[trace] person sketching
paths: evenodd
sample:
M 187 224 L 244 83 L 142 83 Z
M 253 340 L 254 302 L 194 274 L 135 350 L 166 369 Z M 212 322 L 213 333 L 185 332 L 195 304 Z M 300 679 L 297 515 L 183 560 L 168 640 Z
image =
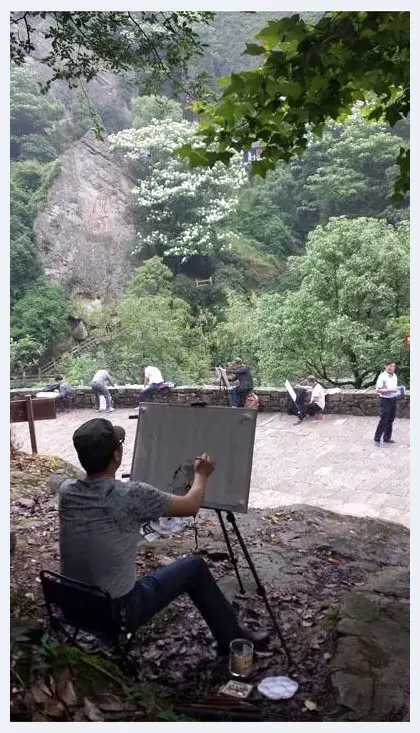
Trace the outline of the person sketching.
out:
M 248 366 L 244 365 L 241 359 L 238 358 L 233 361 L 234 374 L 233 378 L 234 380 L 234 386 L 231 387 L 229 395 L 231 407 L 238 407 L 243 405 L 248 394 L 249 394 L 253 391 L 254 385 L 252 374 Z
M 313 375 L 309 375 L 307 378 L 308 385 L 297 385 L 297 389 L 303 390 L 310 393 L 310 401 L 307 402 L 303 399 L 300 400 L 298 418 L 299 422 L 302 422 L 304 418 L 308 415 L 315 417 L 321 414 L 325 408 L 325 392 L 322 386 Z
M 232 607 L 220 589 L 204 560 L 197 555 L 181 558 L 143 578 L 136 579 L 136 560 L 137 546 L 141 538 L 138 530 L 144 523 L 164 517 L 184 517 L 195 516 L 203 503 L 208 479 L 216 468 L 206 452 L 197 458 L 183 483 L 182 495 L 169 494 L 140 481 L 121 482 L 115 478 L 122 461 L 125 433 L 124 429 L 105 419 L 95 418 L 81 425 L 73 434 L 73 443 L 86 474 L 86 478 L 64 481 L 59 490 L 59 534 L 61 573 L 67 577 L 87 584 L 105 589 L 111 596 L 116 615 L 128 630 L 133 632 L 182 594 L 187 593 L 210 629 L 216 641 L 219 656 L 228 654 L 230 642 L 236 638 L 249 638 L 257 645 L 263 645 L 268 639 L 267 631 L 253 632 L 240 625 Z

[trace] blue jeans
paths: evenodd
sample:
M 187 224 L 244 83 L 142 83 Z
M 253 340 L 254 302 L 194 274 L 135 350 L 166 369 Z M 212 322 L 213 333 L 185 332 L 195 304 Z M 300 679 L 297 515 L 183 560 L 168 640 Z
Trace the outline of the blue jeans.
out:
M 117 607 L 128 629 L 133 631 L 150 620 L 152 616 L 168 606 L 171 602 L 182 594 L 187 593 L 206 622 L 220 647 L 226 650 L 233 639 L 244 636 L 236 617 L 234 611 L 217 584 L 204 560 L 197 555 L 180 559 L 165 567 L 160 568 L 150 575 L 137 581 L 131 592 L 115 601 Z
M 106 409 L 109 410 L 111 406 L 111 396 L 109 391 L 105 384 L 98 382 L 96 383 L 92 383 L 91 388 L 92 388 L 92 392 L 94 396 L 95 407 L 98 411 L 100 407 L 100 395 L 104 396 L 106 404 Z
M 139 401 L 140 403 L 146 401 L 146 398 L 149 393 L 156 392 L 160 386 L 160 384 L 155 383 L 151 383 L 142 389 L 140 396 L 140 400 Z
M 396 413 L 397 399 L 395 398 L 388 398 L 380 397 L 380 419 L 375 432 L 374 441 L 379 442 L 383 436 L 383 440 L 386 442 L 391 440 L 393 425 Z
M 229 395 L 230 399 L 230 404 L 232 407 L 236 407 L 240 406 L 241 398 L 242 396 L 246 397 L 250 392 L 252 390 L 244 390 L 239 386 L 235 386 L 230 389 Z

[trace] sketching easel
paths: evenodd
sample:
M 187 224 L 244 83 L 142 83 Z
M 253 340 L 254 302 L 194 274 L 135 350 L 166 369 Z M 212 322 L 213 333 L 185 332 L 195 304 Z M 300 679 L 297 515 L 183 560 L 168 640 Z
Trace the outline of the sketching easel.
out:
M 224 540 L 228 551 L 229 558 L 237 578 L 240 593 L 245 595 L 245 590 L 239 570 L 238 565 L 238 561 L 234 553 L 225 520 L 231 525 L 234 534 L 238 542 L 256 584 L 257 593 L 263 600 L 278 636 L 284 649 L 289 665 L 293 664 L 290 654 L 277 619 L 271 606 L 265 589 L 262 583 L 241 533 L 237 523 L 235 515 L 233 511 L 215 506 L 212 506 L 207 503 L 205 507 L 216 512 L 222 531 Z M 183 489 L 183 493 L 186 493 L 191 487 L 193 480 L 193 474 L 187 477 Z M 193 403 L 189 406 L 196 409 L 208 407 L 207 403 L 200 402 L 198 403 Z M 129 419 L 139 419 L 139 414 L 129 415 Z M 123 474 L 123 478 L 131 478 L 131 473 L 129 474 Z M 224 510 L 226 517 L 224 518 L 222 513 Z M 223 373 L 220 380 L 223 382 Z M 196 532 L 196 544 L 197 542 L 197 530 Z M 181 467 L 176 470 L 180 471 Z

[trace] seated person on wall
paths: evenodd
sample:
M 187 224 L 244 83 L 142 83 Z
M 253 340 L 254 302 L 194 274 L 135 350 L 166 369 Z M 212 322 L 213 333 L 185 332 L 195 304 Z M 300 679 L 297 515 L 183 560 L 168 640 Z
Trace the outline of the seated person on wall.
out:
M 139 401 L 140 403 L 146 401 L 147 395 L 158 390 L 163 383 L 164 382 L 163 377 L 160 371 L 157 367 L 151 366 L 142 366 L 143 386 Z
M 267 632 L 254 633 L 241 627 L 232 608 L 217 584 L 204 560 L 196 555 L 180 559 L 140 579 L 136 579 L 136 551 L 140 539 L 139 528 L 143 523 L 163 517 L 196 516 L 203 502 L 208 478 L 214 472 L 214 466 L 206 453 L 195 460 L 193 485 L 184 496 L 170 495 L 139 481 L 124 483 L 114 477 L 121 464 L 125 434 L 124 429 L 105 419 L 96 418 L 81 425 L 73 434 L 73 442 L 80 461 L 87 474 L 84 479 L 68 480 L 61 485 L 59 493 L 60 547 L 61 573 L 72 579 L 107 590 L 112 597 L 115 611 L 129 631 L 133 632 L 182 594 L 187 593 L 208 625 L 218 645 L 218 654 L 227 654 L 231 640 L 244 636 L 261 645 L 268 637 Z
M 311 375 L 307 377 L 308 385 L 297 385 L 298 389 L 309 391 L 311 394 L 310 402 L 306 403 L 303 399 L 299 405 L 299 413 L 298 417 L 300 422 L 308 415 L 312 416 L 316 418 L 321 415 L 321 414 L 325 408 L 325 391 L 321 385 L 314 376 Z
M 65 409 L 70 409 L 71 405 L 71 392 L 72 392 L 70 384 L 68 382 L 64 381 L 62 376 L 56 374 L 55 379 L 57 383 L 55 386 L 59 393 L 58 402 L 59 406 Z
M 233 362 L 234 375 L 233 378 L 235 381 L 234 385 L 230 390 L 230 403 L 232 407 L 244 406 L 246 396 L 252 392 L 254 387 L 253 378 L 250 369 L 245 365 L 243 363 L 241 359 L 237 358 Z

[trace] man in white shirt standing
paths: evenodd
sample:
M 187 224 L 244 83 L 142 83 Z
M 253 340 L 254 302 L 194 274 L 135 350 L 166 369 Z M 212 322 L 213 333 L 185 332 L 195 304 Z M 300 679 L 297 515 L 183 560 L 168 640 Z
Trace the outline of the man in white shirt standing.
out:
M 160 371 L 157 367 L 151 366 L 144 366 L 142 368 L 144 380 L 143 388 L 140 397 L 140 403 L 145 401 L 149 393 L 156 391 L 164 383 L 163 377 Z
M 397 381 L 397 377 L 395 373 L 396 365 L 394 362 L 390 362 L 386 366 L 384 371 L 379 375 L 376 385 L 376 393 L 380 395 L 380 419 L 374 437 L 374 443 L 379 446 L 383 435 L 383 442 L 388 443 L 395 443 L 392 439 L 392 430 L 396 412 L 396 406 L 398 390 Z

